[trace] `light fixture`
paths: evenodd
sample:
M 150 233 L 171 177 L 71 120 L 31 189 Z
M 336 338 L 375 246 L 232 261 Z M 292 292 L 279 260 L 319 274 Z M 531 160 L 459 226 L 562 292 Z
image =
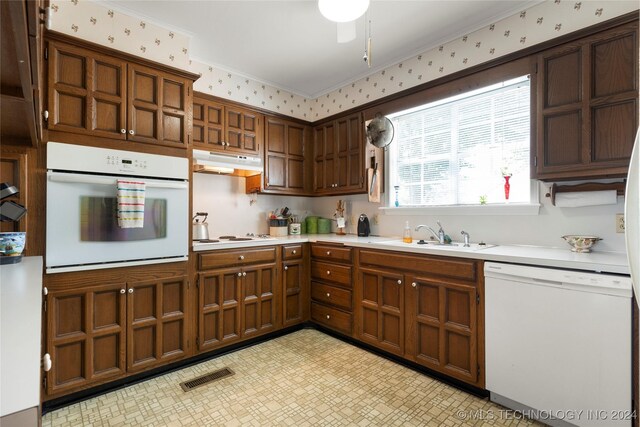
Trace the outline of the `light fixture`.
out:
M 369 0 L 318 0 L 318 6 L 321 13 L 325 18 L 338 23 L 354 21 L 363 15 L 369 7 Z

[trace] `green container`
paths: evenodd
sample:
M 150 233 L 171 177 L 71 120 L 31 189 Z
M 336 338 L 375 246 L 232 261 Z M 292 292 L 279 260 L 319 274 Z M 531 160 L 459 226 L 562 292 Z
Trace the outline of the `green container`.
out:
M 301 234 L 307 234 L 306 219 L 302 221 L 301 222 L 300 224 Z
M 319 218 L 318 221 L 317 230 L 318 234 L 329 234 L 331 231 L 331 220 L 329 219 L 323 218 Z
M 310 216 L 306 218 L 306 232 L 309 234 L 317 234 L 318 232 L 318 221 L 319 217 L 315 216 Z

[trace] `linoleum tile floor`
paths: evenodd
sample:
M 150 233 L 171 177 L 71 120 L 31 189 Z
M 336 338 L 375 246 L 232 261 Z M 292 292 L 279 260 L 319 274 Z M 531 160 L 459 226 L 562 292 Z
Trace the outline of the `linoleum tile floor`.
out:
M 64 426 L 360 426 L 509 426 L 538 425 L 532 421 L 504 412 L 504 408 L 464 392 L 315 330 L 305 329 L 109 393 L 45 414 L 42 421 L 43 427 Z M 235 374 L 184 393 L 178 384 L 224 367 L 230 368 Z

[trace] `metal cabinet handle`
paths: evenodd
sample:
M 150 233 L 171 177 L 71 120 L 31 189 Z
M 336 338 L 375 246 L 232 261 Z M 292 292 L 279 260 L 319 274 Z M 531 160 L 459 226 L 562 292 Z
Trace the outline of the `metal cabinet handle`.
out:
M 326 255 L 327 253 L 327 256 L 329 256 L 331 255 L 331 251 L 327 251 Z
M 244 260 L 245 259 L 244 255 L 240 255 L 239 258 L 239 260 Z
M 284 266 L 284 270 L 287 271 L 288 270 L 288 266 Z
M 123 128 L 119 131 L 123 134 L 126 134 L 126 129 Z
M 327 314 L 326 317 L 328 319 L 330 319 L 330 315 Z
M 330 293 L 327 292 L 326 294 L 327 298 L 330 298 Z
M 327 270 L 326 274 L 329 275 L 331 274 L 330 270 Z
M 132 294 L 134 292 L 133 288 L 129 288 L 128 291 L 128 293 Z
M 240 273 L 239 271 L 237 274 L 238 277 L 241 277 L 242 275 L 241 271 Z
M 417 287 L 417 283 L 415 282 L 414 282 L 410 285 L 415 288 Z
M 248 274 L 245 272 L 243 272 L 242 275 L 244 277 Z
M 129 134 L 132 135 L 136 134 L 135 133 L 134 130 L 129 130 Z
M 125 294 L 126 292 L 126 291 L 124 288 L 120 290 L 120 294 Z
M 397 284 L 400 285 L 402 284 L 402 281 L 401 280 L 397 280 Z
M 297 252 L 298 251 L 294 250 L 293 249 L 292 254 L 296 255 L 294 254 L 297 254 Z

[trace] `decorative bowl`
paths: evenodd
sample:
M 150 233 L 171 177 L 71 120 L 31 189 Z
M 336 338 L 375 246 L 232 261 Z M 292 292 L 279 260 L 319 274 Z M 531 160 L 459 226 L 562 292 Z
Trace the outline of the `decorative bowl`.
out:
M 561 237 L 572 247 L 571 249 L 573 252 L 584 253 L 590 252 L 591 247 L 595 245 L 598 241 L 602 240 L 601 238 L 594 236 L 570 235 L 566 235 Z
M 12 257 L 16 256 L 20 256 L 23 250 L 24 250 L 26 234 L 25 232 L 0 232 L 0 256 L 10 256 Z

